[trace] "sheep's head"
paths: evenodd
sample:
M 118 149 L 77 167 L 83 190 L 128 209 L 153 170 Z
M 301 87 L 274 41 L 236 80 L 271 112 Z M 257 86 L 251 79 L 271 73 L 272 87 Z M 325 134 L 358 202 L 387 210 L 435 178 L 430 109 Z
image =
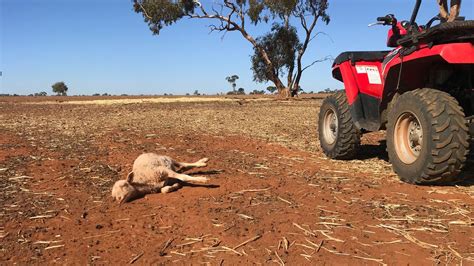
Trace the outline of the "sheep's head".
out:
M 120 180 L 115 183 L 112 189 L 112 197 L 116 200 L 121 204 L 129 201 L 140 196 L 140 192 L 132 185 L 133 177 L 133 172 L 132 172 L 130 173 L 129 173 L 126 180 Z

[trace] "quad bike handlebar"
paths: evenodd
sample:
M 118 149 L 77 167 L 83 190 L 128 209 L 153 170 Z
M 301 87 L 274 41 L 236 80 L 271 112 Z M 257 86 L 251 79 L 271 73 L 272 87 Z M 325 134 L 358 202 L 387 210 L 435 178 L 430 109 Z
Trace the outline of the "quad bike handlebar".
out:
M 377 17 L 377 22 L 383 22 L 383 25 L 396 25 L 397 21 L 397 20 L 393 14 L 389 14 L 383 17 Z
M 397 24 L 397 20 L 395 18 L 393 14 L 389 14 L 384 17 L 378 17 L 377 19 L 377 23 L 373 23 L 368 26 L 379 25 L 391 25 L 393 26 Z M 417 16 L 422 2 L 422 0 L 416 0 L 414 10 L 413 10 L 411 18 L 408 25 L 412 25 L 411 30 L 415 31 L 418 27 L 415 21 L 416 21 Z
M 369 24 L 368 26 L 370 27 L 376 25 L 390 25 L 392 26 L 397 25 L 397 20 L 393 14 L 389 14 L 383 17 L 377 17 L 377 22 Z
M 393 14 L 389 14 L 383 17 L 377 17 L 377 22 L 369 24 L 368 26 L 370 27 L 376 25 L 396 25 L 397 21 Z

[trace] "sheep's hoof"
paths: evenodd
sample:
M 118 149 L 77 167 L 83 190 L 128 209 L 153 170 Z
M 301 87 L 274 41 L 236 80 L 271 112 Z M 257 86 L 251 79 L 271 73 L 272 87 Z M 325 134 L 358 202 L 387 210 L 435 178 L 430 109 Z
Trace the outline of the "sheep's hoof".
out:
M 176 183 L 170 186 L 166 186 L 160 189 L 161 193 L 169 193 L 177 190 L 181 188 L 183 186 L 179 183 Z
M 198 161 L 201 163 L 207 163 L 209 160 L 209 158 L 202 158 L 202 159 Z
M 194 177 L 196 182 L 208 183 L 206 182 L 210 181 L 210 178 L 206 177 L 205 177 L 199 176 L 201 177 Z
M 161 193 L 165 194 L 173 191 L 171 186 L 166 186 L 162 188 L 161 189 Z

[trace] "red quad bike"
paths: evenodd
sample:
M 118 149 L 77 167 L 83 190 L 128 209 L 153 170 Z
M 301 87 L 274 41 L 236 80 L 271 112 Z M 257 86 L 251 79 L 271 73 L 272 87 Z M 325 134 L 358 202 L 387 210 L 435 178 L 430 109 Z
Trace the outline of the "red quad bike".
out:
M 415 20 L 422 1 L 417 1 L 410 21 L 397 22 L 393 14 L 378 18 L 375 24 L 390 25 L 387 45 L 396 49 L 389 51 L 359 52 L 344 52 L 335 59 L 332 72 L 334 78 L 344 83 L 345 90 L 326 98 L 321 107 L 319 117 L 319 136 L 322 149 L 328 157 L 336 159 L 353 159 L 360 145 L 361 133 L 386 129 L 387 151 L 394 170 L 404 182 L 419 184 L 437 184 L 457 181 L 459 173 L 466 163 L 469 150 L 469 143 L 474 131 L 474 21 L 465 21 L 462 17 L 453 22 L 441 22 L 435 26 L 431 26 L 440 17 L 435 17 L 423 26 L 416 25 Z

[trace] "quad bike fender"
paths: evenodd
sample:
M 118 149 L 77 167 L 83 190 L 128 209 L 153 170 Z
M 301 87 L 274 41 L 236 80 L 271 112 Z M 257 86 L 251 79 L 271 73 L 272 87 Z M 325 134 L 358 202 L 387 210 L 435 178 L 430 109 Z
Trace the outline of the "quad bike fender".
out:
M 451 64 L 470 64 L 474 63 L 474 43 L 454 43 L 456 44 L 442 45 L 438 45 L 429 50 L 433 54 L 438 54 L 447 62 Z
M 345 61 L 333 67 L 333 77 L 343 82 L 344 84 L 346 95 L 350 108 L 351 116 L 357 128 L 372 131 L 377 131 L 380 127 L 380 114 L 379 109 L 382 93 L 382 81 L 380 75 L 381 66 L 379 62 L 369 61 L 359 61 L 357 62 Z M 371 71 L 376 72 L 377 73 L 367 73 Z
M 400 65 L 403 59 L 403 63 L 409 63 L 416 60 L 416 61 L 421 60 L 430 61 L 437 60 L 441 59 L 450 64 L 474 64 L 474 44 L 470 42 L 465 43 L 456 43 L 436 45 L 431 47 L 427 45 L 424 45 L 414 52 L 407 55 L 394 57 L 391 61 L 384 65 L 382 74 L 385 80 L 389 73 L 398 65 Z M 399 50 L 399 53 L 403 53 L 403 50 Z
M 474 44 L 469 42 L 467 43 L 455 43 L 436 45 L 431 47 L 426 44 L 416 51 L 408 55 L 398 56 L 394 58 L 383 67 L 382 75 L 384 82 L 383 93 L 381 99 L 380 111 L 385 110 L 395 95 L 410 90 L 418 88 L 422 88 L 427 86 L 427 75 L 434 66 L 442 64 L 445 65 L 459 65 L 474 64 Z
M 333 68 L 333 77 L 344 83 L 347 98 L 349 105 L 352 105 L 356 98 L 359 91 L 358 88 L 355 77 L 351 68 L 351 66 L 349 62 L 345 62 L 339 65 L 338 65 Z

